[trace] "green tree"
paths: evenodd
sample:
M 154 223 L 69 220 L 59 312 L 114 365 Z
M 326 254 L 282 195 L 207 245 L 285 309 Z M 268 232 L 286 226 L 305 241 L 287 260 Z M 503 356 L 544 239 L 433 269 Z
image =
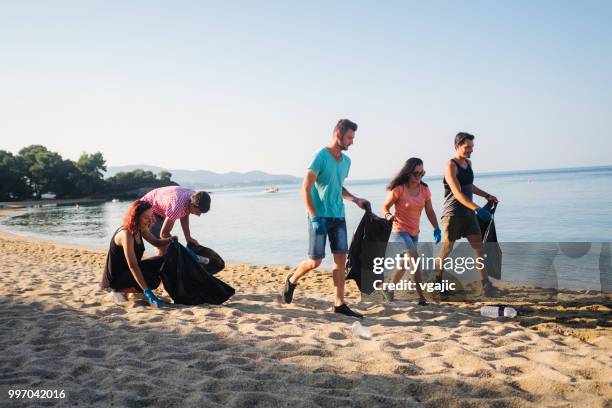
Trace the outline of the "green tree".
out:
M 162 181 L 167 182 L 171 181 L 172 173 L 164 170 L 158 174 L 159 179 Z
M 0 150 L 0 200 L 25 199 L 32 197 L 32 192 L 27 182 L 25 175 L 25 164 L 22 158 L 4 150 Z
M 162 179 L 158 179 L 156 175 L 153 172 L 140 169 L 136 169 L 130 172 L 120 172 L 111 177 L 106 180 L 110 192 L 123 192 L 135 190 L 143 188 L 154 188 L 171 185 L 177 185 L 176 183 L 170 180 L 171 174 L 169 173 Z
M 57 164 L 52 170 L 52 174 L 49 177 L 49 181 L 46 187 L 46 191 L 55 193 L 56 198 L 80 197 L 86 194 L 80 189 L 79 181 L 84 177 L 73 161 L 69 160 L 62 160 L 62 162 Z
M 41 198 L 42 194 L 49 192 L 53 192 L 50 188 L 54 183 L 58 173 L 64 166 L 63 159 L 58 153 L 52 152 L 42 145 L 32 145 L 19 150 L 19 156 L 24 160 L 26 171 L 26 175 L 29 185 L 37 199 Z
M 77 189 L 84 195 L 92 195 L 100 193 L 104 191 L 106 187 L 106 184 L 103 178 L 104 173 L 107 169 L 105 160 L 100 152 L 92 154 L 83 153 L 76 163 L 76 167 L 80 171 L 81 175 L 78 179 L 77 183 Z
M 76 165 L 83 175 L 91 176 L 93 178 L 97 178 L 102 179 L 107 169 L 105 160 L 101 152 L 97 152 L 92 154 L 83 153 L 79 158 Z

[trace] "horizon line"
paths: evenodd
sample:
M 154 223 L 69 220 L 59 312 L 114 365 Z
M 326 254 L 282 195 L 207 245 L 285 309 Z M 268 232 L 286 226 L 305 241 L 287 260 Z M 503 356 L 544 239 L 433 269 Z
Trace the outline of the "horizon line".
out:
M 508 174 L 525 174 L 537 172 L 548 172 L 568 170 L 588 170 L 597 169 L 612 168 L 612 163 L 604 165 L 568 167 L 541 168 L 533 169 L 509 170 L 478 172 L 474 173 L 482 176 Z M 221 175 L 225 175 L 231 173 L 244 174 L 254 172 L 261 172 L 275 176 L 289 176 L 297 178 L 303 178 L 303 176 L 298 176 L 290 174 L 277 174 L 271 173 L 261 170 L 251 170 L 243 172 L 234 171 L 230 171 L 222 173 L 211 170 L 203 169 L 192 170 L 186 169 L 170 169 L 160 166 L 145 164 L 139 164 L 131 165 L 123 165 L 107 166 L 107 169 L 111 167 L 134 167 L 138 168 L 138 166 L 149 167 L 156 167 L 166 171 L 186 171 L 190 172 L 207 171 Z M 378 178 L 356 179 L 348 180 L 352 182 L 361 181 L 372 181 L 385 180 L 385 178 L 376 177 Z M 428 177 L 443 177 L 443 174 L 434 174 Z

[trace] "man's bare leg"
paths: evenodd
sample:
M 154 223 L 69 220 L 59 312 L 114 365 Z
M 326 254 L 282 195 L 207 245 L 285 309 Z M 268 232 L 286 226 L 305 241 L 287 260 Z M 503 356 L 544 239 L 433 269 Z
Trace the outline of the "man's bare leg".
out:
M 297 284 L 298 280 L 302 278 L 305 274 L 318 267 L 322 263 L 323 259 L 319 259 L 313 260 L 314 259 L 309 259 L 302 262 L 291 276 L 289 279 L 290 283 Z
M 363 318 L 363 315 L 352 310 L 346 305 L 344 297 L 346 274 L 346 264 L 347 254 L 333 254 L 333 281 L 335 289 L 334 309 L 334 313 L 342 314 L 346 316 L 358 318 Z
M 443 276 L 445 259 L 450 255 L 454 247 L 454 241 L 447 241 L 443 242 L 435 263 L 436 277 L 435 276 L 436 281 L 441 281 Z
M 495 297 L 500 295 L 499 290 L 495 287 L 492 284 L 488 278 L 487 272 L 485 268 L 480 268 L 476 267 L 480 275 L 482 288 L 484 295 L 490 297 Z M 484 258 L 484 245 L 482 242 L 482 236 L 474 234 L 467 236 L 467 238 L 474 251 L 476 258 Z M 477 267 L 482 262 L 476 262 Z
M 483 258 L 484 250 L 482 241 L 482 237 L 479 235 L 467 235 L 467 239 L 474 251 L 476 258 Z M 487 271 L 483 268 L 477 268 L 480 275 L 481 280 L 484 281 L 488 279 Z M 481 263 L 476 263 L 477 266 Z
M 333 277 L 333 281 L 335 289 L 335 293 L 334 306 L 341 306 L 344 302 L 344 294 L 346 274 L 345 272 L 346 268 L 345 268 L 347 256 L 346 254 L 333 254 L 333 264 L 332 269 Z
M 310 260 L 303 261 L 294 272 L 289 274 L 285 279 L 283 287 L 281 294 L 284 302 L 288 304 L 292 302 L 293 293 L 297 285 L 298 280 L 302 278 L 305 274 L 314 269 L 320 265 L 323 259 L 308 259 Z

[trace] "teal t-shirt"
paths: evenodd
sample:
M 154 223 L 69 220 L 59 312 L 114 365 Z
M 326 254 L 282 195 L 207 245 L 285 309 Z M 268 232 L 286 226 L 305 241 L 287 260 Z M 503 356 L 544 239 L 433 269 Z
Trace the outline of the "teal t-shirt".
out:
M 308 168 L 317 175 L 316 181 L 311 191 L 311 195 L 317 216 L 322 217 L 345 217 L 344 205 L 342 195 L 343 183 L 347 176 L 348 176 L 351 162 L 348 156 L 341 154 L 341 160 L 337 162 L 326 147 L 317 153 L 314 159 Z

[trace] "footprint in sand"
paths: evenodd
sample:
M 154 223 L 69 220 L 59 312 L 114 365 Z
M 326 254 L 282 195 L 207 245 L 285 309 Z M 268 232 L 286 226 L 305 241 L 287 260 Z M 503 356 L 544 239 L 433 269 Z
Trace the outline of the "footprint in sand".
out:
M 275 322 L 273 320 L 267 319 L 265 320 L 263 320 L 259 322 L 260 325 L 269 326 L 269 325 L 273 325 Z
M 508 366 L 510 367 L 506 367 L 501 370 L 502 373 L 509 376 L 515 376 L 523 373 L 523 370 L 520 368 L 516 366 Z
M 88 303 L 90 304 L 84 303 L 83 303 L 78 307 L 81 309 L 85 309 L 94 307 L 98 307 L 102 305 L 101 304 L 100 302 L 95 302 L 93 303 Z
M 327 336 L 331 339 L 336 340 L 343 340 L 347 339 L 347 336 L 344 334 L 340 332 L 332 332 Z
M 396 374 L 401 375 L 419 375 L 423 373 L 423 369 L 415 365 L 399 365 L 392 371 Z

